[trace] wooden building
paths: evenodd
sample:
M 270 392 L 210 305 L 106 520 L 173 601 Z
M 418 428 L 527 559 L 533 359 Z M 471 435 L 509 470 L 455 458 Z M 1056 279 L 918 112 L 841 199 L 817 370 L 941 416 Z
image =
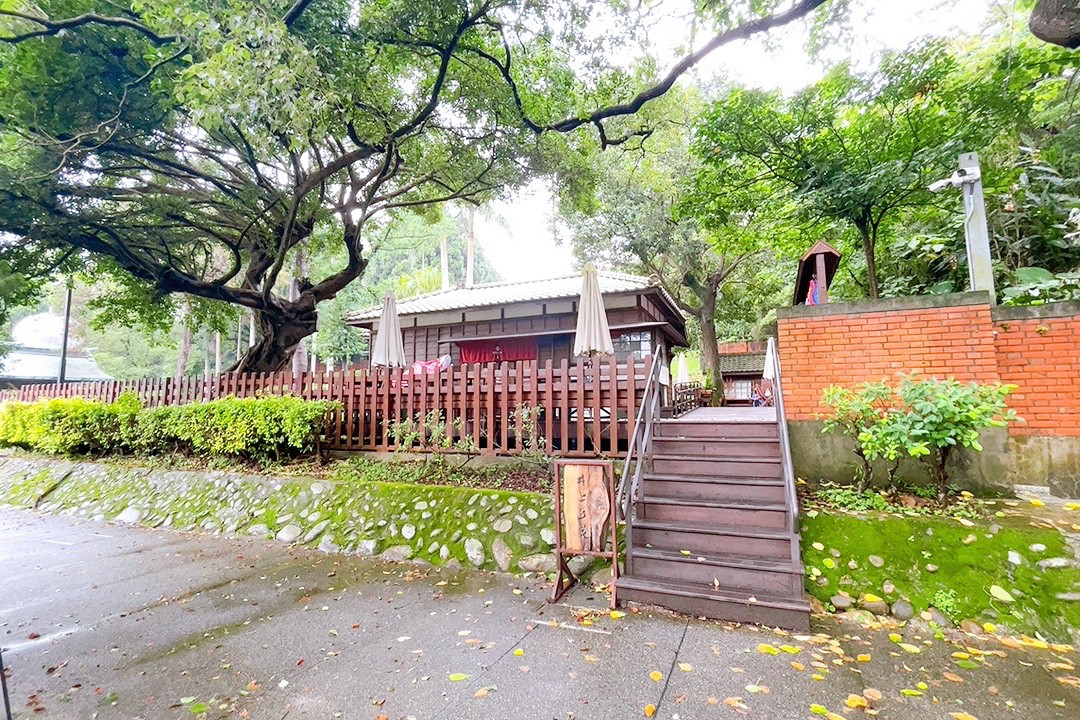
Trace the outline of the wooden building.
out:
M 455 365 L 476 363 L 551 360 L 555 363 L 572 358 L 581 275 L 522 282 L 503 282 L 447 289 L 398 302 L 398 308 L 407 362 L 426 361 L 448 354 Z M 650 356 L 655 345 L 687 346 L 685 320 L 670 295 L 649 278 L 610 272 L 597 272 L 618 363 L 632 355 L 639 360 Z M 374 306 L 348 315 L 347 324 L 375 332 L 382 306 Z

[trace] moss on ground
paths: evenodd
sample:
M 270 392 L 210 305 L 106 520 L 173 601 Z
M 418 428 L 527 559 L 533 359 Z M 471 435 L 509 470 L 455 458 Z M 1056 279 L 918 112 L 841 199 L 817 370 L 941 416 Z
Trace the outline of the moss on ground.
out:
M 918 613 L 934 605 L 956 622 L 965 619 L 994 623 L 1020 633 L 1040 632 L 1047 637 L 1066 639 L 1080 627 L 1080 602 L 1061 600 L 1056 595 L 1077 592 L 1080 570 L 1074 567 L 1039 569 L 1037 562 L 1050 558 L 1071 558 L 1073 553 L 1058 530 L 1031 527 L 1017 518 L 980 520 L 968 525 L 955 518 L 927 517 L 900 517 L 877 513 L 857 514 L 822 512 L 802 519 L 802 543 L 808 591 L 828 606 L 831 597 L 843 591 L 856 599 L 864 593 L 876 594 L 891 603 L 905 597 Z M 1012 603 L 1001 602 L 989 593 L 994 584 L 1004 589 L 1016 600 Z M 1008 560 L 1011 550 L 1023 559 L 1018 567 Z M 880 569 L 869 562 L 871 554 L 885 560 Z M 884 593 L 887 581 L 896 587 L 892 594 Z M 1045 545 L 1044 551 L 1032 551 L 1031 546 Z M 937 567 L 933 572 L 927 570 L 928 565 Z

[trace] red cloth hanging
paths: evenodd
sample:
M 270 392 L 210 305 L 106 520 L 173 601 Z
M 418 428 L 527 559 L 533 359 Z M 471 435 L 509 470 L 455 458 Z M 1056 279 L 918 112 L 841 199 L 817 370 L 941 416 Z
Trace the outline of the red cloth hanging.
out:
M 536 337 L 516 337 L 459 342 L 460 358 L 462 364 L 523 361 L 536 360 L 538 356 Z

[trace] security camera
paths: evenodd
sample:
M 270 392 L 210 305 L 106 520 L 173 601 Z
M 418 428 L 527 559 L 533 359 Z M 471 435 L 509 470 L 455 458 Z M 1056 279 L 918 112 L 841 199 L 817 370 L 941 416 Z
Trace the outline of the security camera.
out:
M 981 172 L 975 168 L 961 168 L 948 178 L 940 180 L 933 183 L 929 186 L 929 190 L 936 193 L 951 188 L 958 188 L 967 183 L 973 183 L 981 178 Z
M 937 193 L 946 190 L 952 186 L 951 178 L 949 178 L 936 181 L 929 185 L 929 190 L 934 193 Z

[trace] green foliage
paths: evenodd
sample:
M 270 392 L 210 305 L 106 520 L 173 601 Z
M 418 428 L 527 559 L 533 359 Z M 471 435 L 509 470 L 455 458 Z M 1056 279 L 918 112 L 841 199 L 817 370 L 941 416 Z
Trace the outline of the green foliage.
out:
M 838 432 L 852 439 L 855 444 L 853 451 L 860 460 L 858 472 L 858 487 L 860 492 L 873 482 L 873 469 L 871 461 L 881 456 L 877 438 L 865 443 L 863 437 L 869 429 L 878 425 L 890 406 L 892 398 L 892 391 L 885 382 L 863 383 L 859 391 L 832 385 L 824 390 L 822 402 L 832 410 L 823 423 L 822 433 Z
M 826 419 L 823 432 L 840 432 L 857 440 L 856 453 L 863 461 L 863 475 L 860 490 L 872 476 L 871 462 L 882 459 L 890 463 L 890 487 L 895 483 L 894 474 L 902 457 L 916 458 L 927 464 L 939 498 L 943 500 L 948 490 L 947 461 L 953 449 L 961 447 L 980 452 L 979 435 L 982 430 L 993 427 L 1002 427 L 1018 419 L 1016 412 L 1006 407 L 1006 399 L 1016 386 L 999 384 L 962 383 L 951 378 L 944 380 L 901 375 L 899 387 L 894 388 L 883 382 L 865 384 L 858 391 L 834 386 L 823 391 L 823 402 L 833 410 Z
M 203 403 L 143 409 L 134 393 L 126 393 L 111 404 L 77 398 L 62 398 L 26 403 L 10 402 L 0 407 L 0 443 L 53 454 L 85 453 L 94 455 L 148 453 L 178 451 L 205 457 L 233 457 L 264 461 L 305 453 L 313 449 L 321 432 L 323 420 L 333 403 L 289 397 L 227 398 Z
M 821 485 L 814 493 L 815 498 L 830 507 L 856 512 L 875 511 L 887 511 L 891 506 L 887 499 L 875 490 L 860 490 L 845 486 L 838 486 L 830 483 Z
M 946 589 L 937 589 L 931 599 L 931 606 L 937 608 L 950 619 L 957 622 L 962 619 L 958 596 L 955 589 L 950 588 Z
M 1073 272 L 1052 273 L 1044 268 L 1023 267 L 1017 269 L 1014 274 L 1016 284 L 1005 288 L 1002 294 L 1005 305 L 1035 305 L 1058 301 L 1080 300 L 1080 270 Z

